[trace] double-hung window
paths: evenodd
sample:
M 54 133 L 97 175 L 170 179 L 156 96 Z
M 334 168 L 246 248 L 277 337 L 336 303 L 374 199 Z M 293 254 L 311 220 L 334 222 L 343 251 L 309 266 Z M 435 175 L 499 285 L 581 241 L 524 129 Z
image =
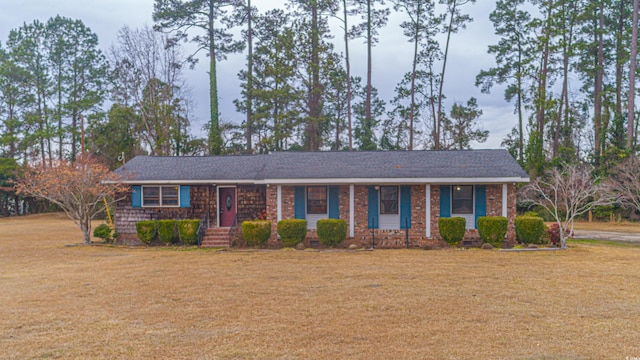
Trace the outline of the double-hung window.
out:
M 474 214 L 473 189 L 473 185 L 457 185 L 452 187 L 452 214 Z
M 399 212 L 399 197 L 398 186 L 380 186 L 380 215 L 397 215 Z
M 379 186 L 379 229 L 386 230 L 395 230 L 400 229 L 399 198 L 399 186 Z
M 314 215 L 324 215 L 328 214 L 328 205 L 327 186 L 307 186 L 307 214 Z
M 316 229 L 317 221 L 328 217 L 328 186 L 308 186 L 306 189 L 306 217 L 308 229 Z
M 144 207 L 179 207 L 179 186 L 142 186 L 142 203 Z
M 453 185 L 451 192 L 451 216 L 463 217 L 466 221 L 466 229 L 472 229 L 475 227 L 474 200 L 474 185 Z

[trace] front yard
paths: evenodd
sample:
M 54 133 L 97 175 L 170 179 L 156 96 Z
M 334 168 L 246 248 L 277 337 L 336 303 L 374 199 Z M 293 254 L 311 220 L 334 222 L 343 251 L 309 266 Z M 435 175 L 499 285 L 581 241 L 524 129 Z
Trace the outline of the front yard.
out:
M 283 251 L 244 252 L 186 251 L 182 249 L 64 246 L 81 242 L 81 232 L 61 214 L 0 219 L 0 358 L 118 358 L 305 359 L 309 358 L 402 359 L 576 359 L 640 357 L 640 248 L 572 242 L 568 251 L 536 252 L 506 252 L 475 250 L 388 250 L 341 252 Z

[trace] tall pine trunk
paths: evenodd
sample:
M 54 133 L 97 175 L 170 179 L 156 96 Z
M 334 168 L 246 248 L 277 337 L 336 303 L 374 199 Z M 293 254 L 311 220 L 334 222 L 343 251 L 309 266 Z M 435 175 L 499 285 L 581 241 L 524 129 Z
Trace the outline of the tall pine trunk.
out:
M 624 32 L 624 20 L 625 0 L 619 0 L 619 8 L 618 21 L 616 31 L 616 73 L 615 82 L 616 86 L 615 93 L 616 91 L 615 108 L 615 118 L 622 117 L 622 92 L 624 61 L 624 46 L 623 42 Z
M 309 97 L 309 118 L 306 125 L 307 139 L 307 146 L 309 151 L 318 151 L 320 147 L 319 128 L 319 123 L 321 115 L 321 108 L 322 86 L 320 82 L 319 39 L 318 6 L 317 0 L 313 0 L 311 6 L 312 25 L 311 34 L 311 85 Z
M 596 30 L 597 48 L 596 69 L 596 73 L 594 85 L 594 133 L 595 147 L 594 145 L 595 160 L 596 164 L 599 164 L 599 160 L 602 154 L 602 142 L 603 138 L 602 129 L 602 96 L 604 71 L 603 67 L 604 63 L 603 39 L 604 17 L 604 11 L 602 7 L 603 3 L 600 3 L 598 18 L 599 18 Z
M 247 0 L 247 41 L 248 49 L 247 72 L 247 85 L 246 94 L 247 98 L 246 105 L 247 109 L 246 126 L 246 150 L 249 155 L 252 151 L 252 104 L 253 82 L 253 54 L 252 31 L 252 17 L 251 0 Z
M 517 99 L 518 125 L 518 129 L 519 137 L 518 141 L 519 159 L 522 162 L 524 158 L 524 143 L 523 120 L 523 85 L 522 80 L 523 76 L 522 61 L 522 51 L 520 40 L 518 44 L 519 49 L 518 56 L 518 63 L 517 86 L 517 92 L 518 90 Z
M 438 95 L 438 99 L 437 113 L 436 115 L 437 117 L 435 133 L 434 144 L 435 149 L 440 149 L 441 130 L 442 118 L 443 87 L 448 55 L 450 40 L 453 27 L 453 23 L 455 15 L 455 11 L 457 4 L 457 0 L 454 0 L 451 7 L 449 23 L 447 29 L 447 37 L 443 59 L 442 72 L 441 70 Z
M 414 37 L 414 49 L 412 69 L 411 82 L 411 103 L 410 108 L 409 141 L 409 150 L 413 150 L 414 144 L 414 129 L 415 107 L 415 87 L 416 73 L 418 58 L 418 45 L 420 38 L 420 21 L 421 17 L 422 3 L 418 2 L 417 13 L 415 16 L 416 20 L 416 26 Z
M 629 93 L 628 106 L 628 119 L 627 148 L 631 150 L 635 145 L 635 129 L 634 125 L 635 117 L 635 82 L 637 58 L 638 28 L 638 20 L 639 2 L 638 0 L 634 0 L 632 26 L 632 33 L 630 57 Z
M 209 11 L 208 15 L 209 19 L 208 24 L 209 46 L 210 72 L 209 70 L 210 90 L 210 123 L 208 143 L 210 155 L 220 155 L 222 148 L 222 140 L 219 126 L 218 115 L 218 100 L 217 87 L 216 64 L 216 57 L 214 37 L 214 0 L 209 0 Z
M 345 51 L 345 60 L 347 83 L 347 114 L 348 126 L 349 148 L 350 151 L 353 150 L 353 144 L 352 121 L 352 111 L 351 104 L 352 92 L 351 75 L 350 66 L 349 43 L 348 16 L 347 7 L 347 1 L 343 0 L 344 31 Z
M 372 0 L 367 0 L 367 87 L 366 92 L 365 111 L 365 115 L 366 123 L 369 124 L 371 119 L 371 113 L 372 79 L 372 25 L 371 4 Z

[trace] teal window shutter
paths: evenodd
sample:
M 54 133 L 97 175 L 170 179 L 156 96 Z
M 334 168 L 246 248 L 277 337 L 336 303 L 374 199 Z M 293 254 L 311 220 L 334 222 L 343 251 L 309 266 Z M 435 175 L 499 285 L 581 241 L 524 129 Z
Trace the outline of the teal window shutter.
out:
M 180 207 L 183 208 L 189 208 L 190 206 L 190 186 L 180 186 Z
M 330 186 L 328 189 L 328 214 L 329 218 L 334 219 L 340 219 L 339 208 L 339 186 Z
M 142 206 L 142 186 L 138 185 L 134 185 L 133 187 L 132 185 L 132 208 L 141 208 Z
M 305 186 L 296 186 L 294 194 L 294 215 L 295 219 L 306 219 L 305 192 Z
M 400 186 L 400 229 L 411 229 L 411 186 Z
M 478 218 L 486 215 L 486 185 L 475 185 L 475 198 L 476 196 L 475 203 L 475 227 L 477 230 L 478 224 Z
M 378 228 L 379 222 L 379 209 L 378 194 L 378 190 L 376 190 L 374 186 L 369 186 L 368 189 L 368 228 L 373 229 Z
M 451 185 L 440 185 L 440 217 L 446 218 L 451 217 Z

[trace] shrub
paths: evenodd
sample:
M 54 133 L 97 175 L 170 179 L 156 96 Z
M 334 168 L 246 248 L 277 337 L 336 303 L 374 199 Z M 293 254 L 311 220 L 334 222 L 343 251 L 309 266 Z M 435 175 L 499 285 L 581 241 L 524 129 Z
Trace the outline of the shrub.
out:
M 176 241 L 176 220 L 159 220 L 157 224 L 157 228 L 158 236 L 159 240 L 168 245 Z
M 560 242 L 560 229 L 558 224 L 554 223 L 549 226 L 546 230 L 547 236 L 549 240 L 553 245 L 558 246 Z
M 101 224 L 94 229 L 93 233 L 94 237 L 96 237 L 104 240 L 105 241 L 109 240 L 111 237 L 111 227 L 106 224 Z
M 345 220 L 341 219 L 322 219 L 317 221 L 317 233 L 319 241 L 326 246 L 335 246 L 341 243 L 345 240 L 347 232 L 347 225 Z
M 200 220 L 195 220 L 187 219 L 185 220 L 178 220 L 178 232 L 179 238 L 182 243 L 186 245 L 193 245 L 197 244 L 198 236 L 197 232 L 200 224 Z
M 542 218 L 538 217 L 517 216 L 515 220 L 515 226 L 517 238 L 519 242 L 526 244 L 538 244 L 543 242 L 543 237 L 545 233 L 545 226 Z
M 145 221 L 140 221 L 136 223 L 136 230 L 138 238 L 144 243 L 149 244 L 156 238 L 157 230 L 157 222 L 153 220 L 147 220 Z
M 449 218 L 439 218 L 438 223 L 439 232 L 441 237 L 450 245 L 455 246 L 458 242 L 462 240 L 465 234 L 466 228 L 466 222 L 465 218 L 459 217 L 453 217 Z
M 525 212 L 523 216 L 528 217 L 542 217 L 535 211 L 529 211 Z
M 306 235 L 307 231 L 307 221 L 302 219 L 290 219 L 288 220 L 282 220 L 278 222 L 277 227 L 278 234 L 280 235 L 283 246 L 288 247 L 293 247 L 297 244 L 303 241 Z
M 244 240 L 251 246 L 257 246 L 266 243 L 269 238 L 271 234 L 271 230 L 272 224 L 270 221 L 262 220 L 257 220 L 253 221 L 244 221 L 242 224 L 242 232 Z
M 478 231 L 479 235 L 483 242 L 488 243 L 496 247 L 500 247 L 505 236 L 508 228 L 508 220 L 506 217 L 498 216 L 486 216 L 478 218 Z

